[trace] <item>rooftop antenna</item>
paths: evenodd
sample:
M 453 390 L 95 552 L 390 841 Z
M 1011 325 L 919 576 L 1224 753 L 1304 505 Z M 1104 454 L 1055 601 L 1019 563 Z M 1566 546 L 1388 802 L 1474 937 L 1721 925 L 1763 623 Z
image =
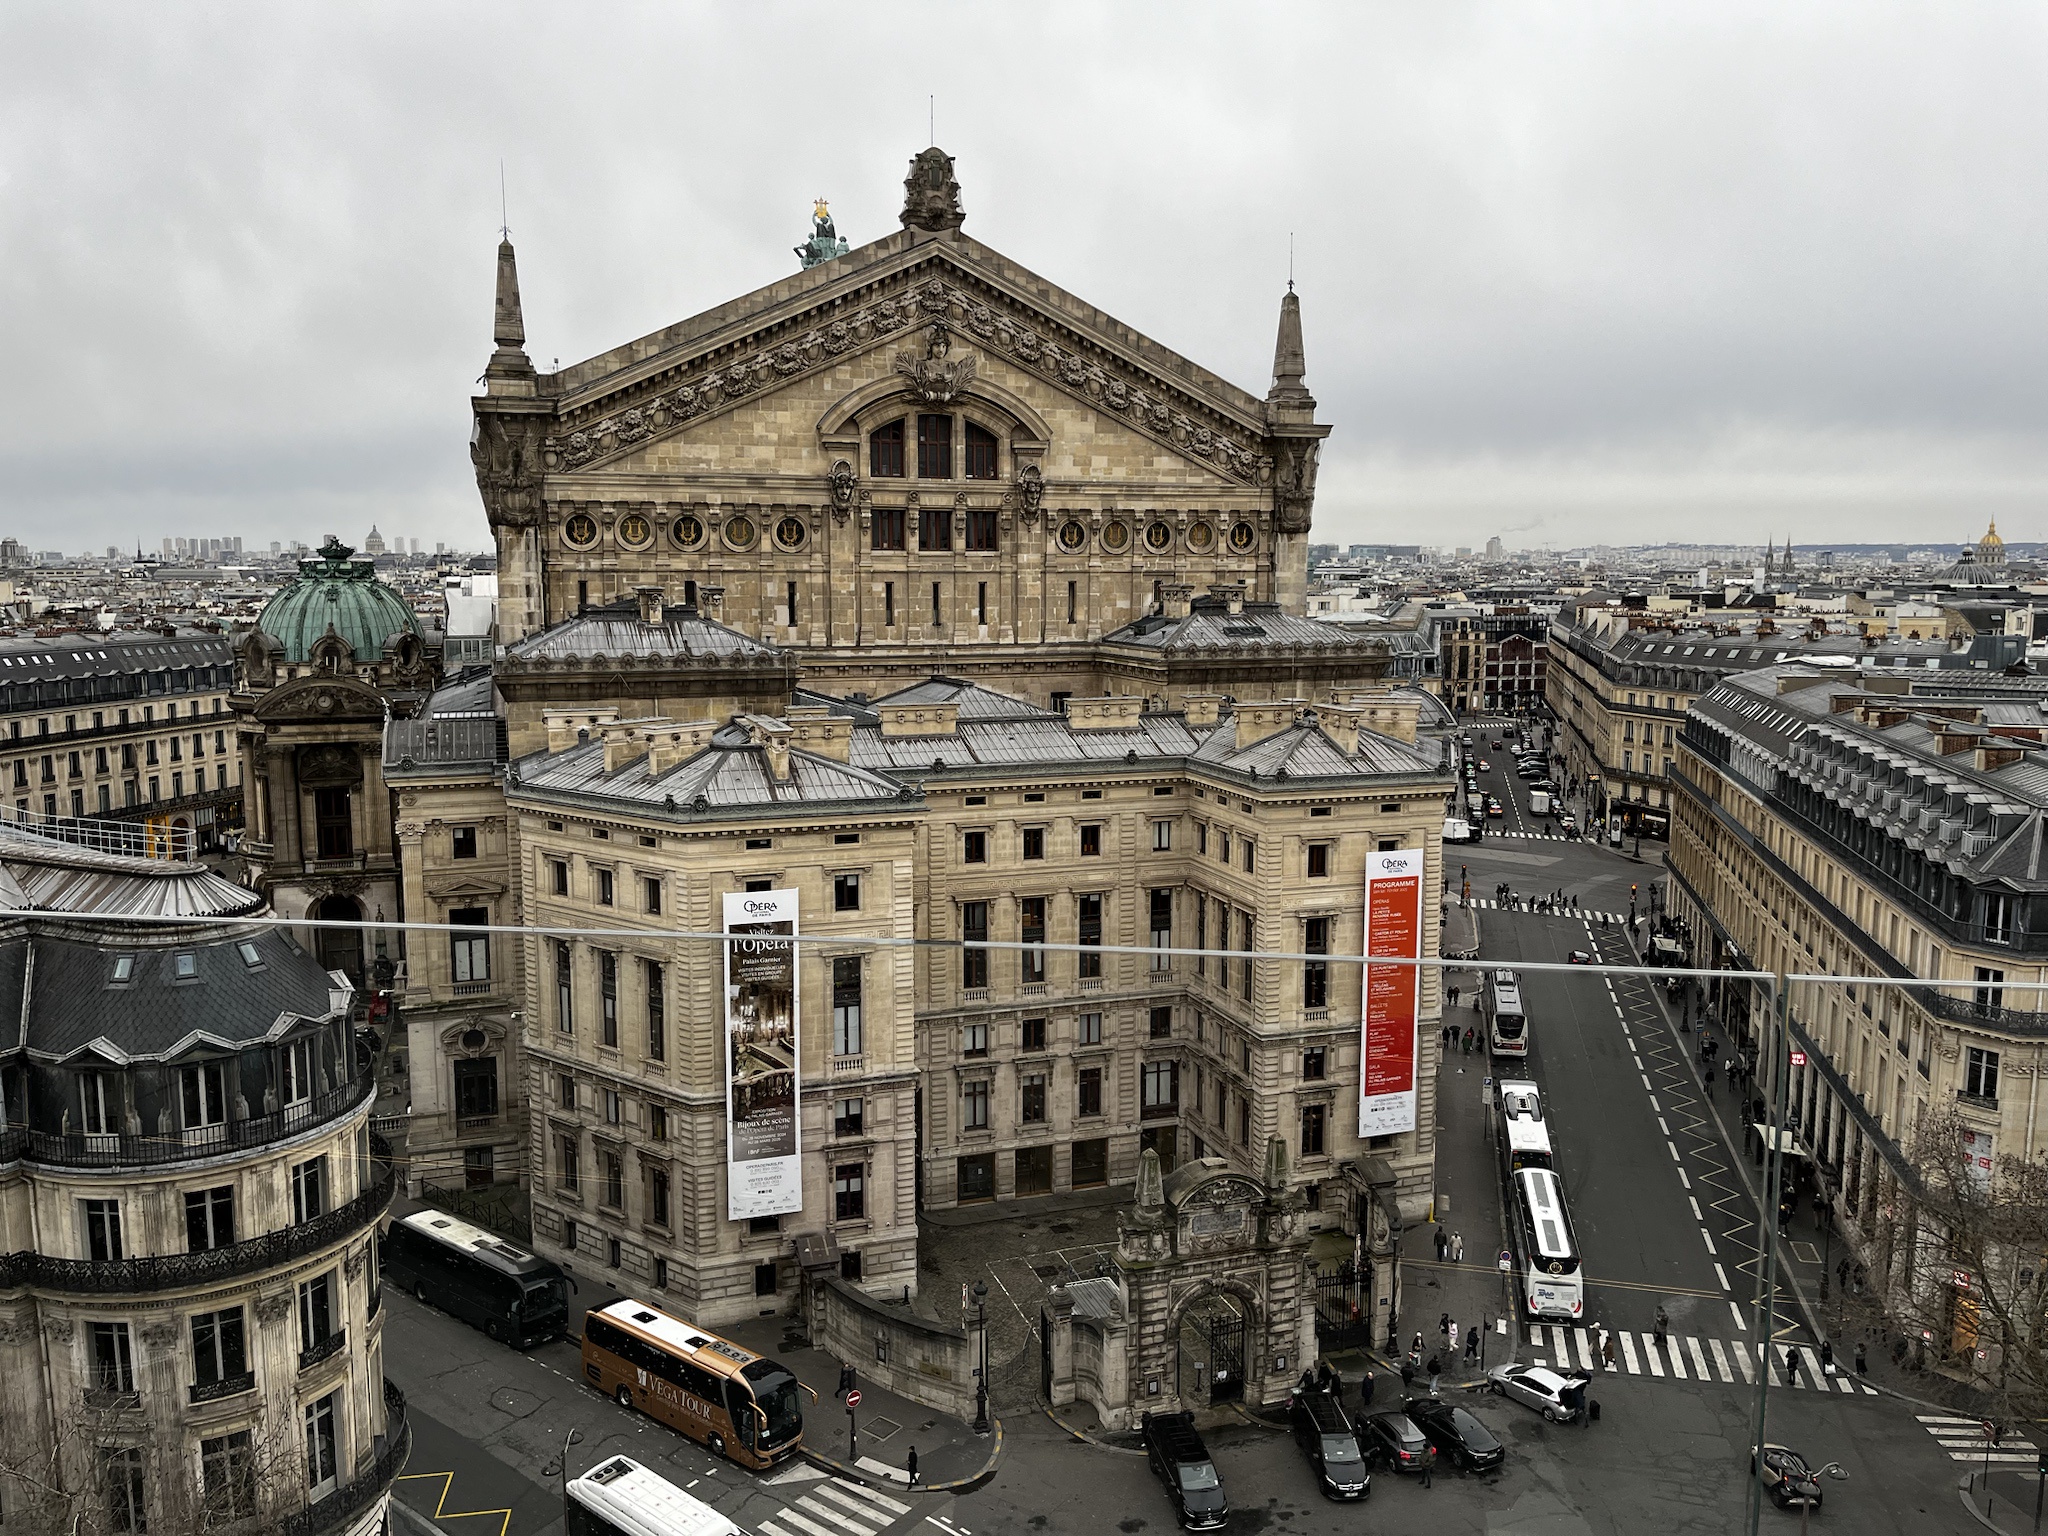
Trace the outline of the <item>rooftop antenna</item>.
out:
M 505 168 L 504 161 L 501 157 L 501 237 L 509 242 L 509 226 Z
M 1289 255 L 1288 290 L 1291 294 L 1294 290 L 1294 233 L 1290 230 L 1289 241 Z
M 935 128 L 935 95 L 929 95 L 928 100 L 928 142 L 932 144 L 936 143 Z

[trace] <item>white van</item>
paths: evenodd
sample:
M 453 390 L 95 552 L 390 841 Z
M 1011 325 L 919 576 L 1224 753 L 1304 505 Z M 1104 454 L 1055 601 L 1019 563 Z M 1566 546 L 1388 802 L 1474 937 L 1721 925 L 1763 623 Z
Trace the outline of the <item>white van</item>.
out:
M 1531 790 L 1528 795 L 1528 811 L 1531 816 L 1549 816 L 1553 810 L 1552 797 L 1549 792 L 1541 790 Z

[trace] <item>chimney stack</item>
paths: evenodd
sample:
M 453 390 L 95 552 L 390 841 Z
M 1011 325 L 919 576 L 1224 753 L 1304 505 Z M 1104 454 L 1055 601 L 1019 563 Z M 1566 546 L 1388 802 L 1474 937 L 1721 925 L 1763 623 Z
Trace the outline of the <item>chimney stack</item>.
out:
M 636 587 L 639 605 L 639 616 L 642 623 L 652 625 L 661 625 L 664 621 L 664 596 L 661 586 L 647 585 Z
M 1242 613 L 1248 584 L 1242 581 L 1214 583 L 1211 587 L 1211 595 L 1224 601 L 1227 615 L 1235 616 Z
M 1184 619 L 1189 616 L 1194 589 L 1191 583 L 1163 583 L 1161 587 L 1161 609 L 1163 616 L 1169 619 Z

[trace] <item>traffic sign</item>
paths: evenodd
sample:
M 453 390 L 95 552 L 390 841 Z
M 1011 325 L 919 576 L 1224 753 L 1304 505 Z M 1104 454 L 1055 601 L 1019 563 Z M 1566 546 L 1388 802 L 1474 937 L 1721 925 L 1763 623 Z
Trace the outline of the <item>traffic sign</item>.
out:
M 861 1393 L 857 1388 L 846 1393 L 845 1403 L 849 1410 L 858 1406 L 861 1400 Z
M 1796 1050 L 1790 1051 L 1790 1065 L 1801 1068 L 1807 1064 L 1807 1053 L 1802 1050 Z
M 1512 1267 L 1512 1261 L 1510 1251 L 1502 1250 L 1498 1256 L 1498 1267 L 1501 1272 L 1505 1273 L 1510 1271 Z

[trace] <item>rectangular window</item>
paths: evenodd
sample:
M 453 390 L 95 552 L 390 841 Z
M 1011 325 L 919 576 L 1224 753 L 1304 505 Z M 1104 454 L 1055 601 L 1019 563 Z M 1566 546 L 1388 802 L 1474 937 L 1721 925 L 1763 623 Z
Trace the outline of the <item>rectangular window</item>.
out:
M 1046 899 L 1042 897 L 1024 897 L 1019 900 L 1020 942 L 1027 945 L 1043 945 L 1046 935 Z M 1025 984 L 1044 983 L 1046 976 L 1045 952 L 1041 949 L 1020 950 L 1020 981 Z
M 1141 1112 L 1155 1114 L 1172 1112 L 1178 1108 L 1178 1064 L 1171 1061 L 1152 1061 L 1144 1064 L 1141 1075 Z
M 566 897 L 569 893 L 569 867 L 566 861 L 560 860 L 550 860 L 552 890 L 554 895 Z
M 1239 989 L 1241 997 L 1248 1002 L 1252 999 L 1254 988 L 1254 966 L 1250 956 L 1255 947 L 1255 923 L 1251 913 L 1239 913 L 1240 949 L 1245 956 L 1240 965 Z
M 650 1060 L 661 1061 L 665 1059 L 665 968 L 661 963 L 650 960 L 642 960 L 643 981 L 646 1004 L 647 1044 L 647 1055 Z
M 321 1155 L 293 1165 L 290 1172 L 294 1224 L 302 1225 L 325 1213 L 328 1208 L 327 1158 Z
M 897 507 L 877 507 L 872 510 L 871 547 L 878 551 L 902 551 L 905 547 L 905 509 Z M 885 593 L 889 610 L 888 622 L 893 625 L 893 584 L 888 584 Z M 900 465 L 900 441 L 898 445 L 898 461 Z
M 1169 820 L 1157 820 L 1151 823 L 1152 835 L 1152 851 L 1170 851 L 1172 844 L 1172 831 L 1173 823 Z
M 834 911 L 860 911 L 861 904 L 860 877 L 858 873 L 838 874 L 834 878 Z
M 665 1142 L 668 1138 L 668 1111 L 664 1106 L 649 1103 L 646 1107 L 648 1139 L 653 1142 Z
M 337 1483 L 339 1462 L 338 1401 L 341 1393 L 337 1389 L 305 1408 L 304 1415 L 308 1488 L 316 1499 L 332 1490 Z
M 89 1199 L 82 1202 L 88 1253 L 90 1260 L 103 1263 L 118 1261 L 124 1258 L 120 1204 L 118 1199 Z
M 564 1192 L 575 1193 L 580 1192 L 580 1149 L 578 1139 L 574 1133 L 561 1133 L 557 1138 L 559 1186 Z M 565 1238 L 565 1246 L 574 1246 Z
M 1326 1047 L 1317 1046 L 1305 1048 L 1302 1054 L 1302 1076 L 1304 1080 L 1323 1080 L 1326 1076 Z
M 1077 1117 L 1094 1117 L 1102 1115 L 1102 1068 L 1095 1066 L 1081 1068 L 1077 1074 Z
M 978 864 L 987 862 L 987 832 L 979 830 L 963 832 L 963 863 Z
M 301 1351 L 313 1349 L 331 1338 L 336 1330 L 335 1290 L 332 1272 L 327 1272 L 301 1283 L 298 1288 Z
M 220 1386 L 245 1375 L 248 1370 L 243 1308 L 233 1307 L 192 1317 L 192 1335 L 196 1385 L 202 1388 Z
M 1084 824 L 1079 828 L 1080 856 L 1087 857 L 1101 856 L 1102 824 Z
M 655 1165 L 647 1168 L 647 1207 L 645 1217 L 647 1223 L 665 1228 L 670 1225 L 670 1176 L 666 1167 Z
M 949 415 L 921 414 L 918 418 L 918 473 L 920 478 L 948 479 L 953 478 L 952 419 Z
M 1305 1009 L 1322 1009 L 1328 1006 L 1328 961 L 1308 961 L 1303 964 L 1302 1005 Z M 1308 953 L 1320 955 L 1329 953 L 1330 921 L 1327 917 L 1306 919 L 1304 926 L 1304 948 Z
M 964 548 L 970 552 L 996 552 L 999 547 L 999 511 L 991 507 L 967 509 L 964 518 Z M 986 623 L 985 601 L 986 583 L 982 587 L 982 602 L 983 610 L 980 622 Z
M 836 1165 L 834 1172 L 834 1197 L 835 1219 L 841 1221 L 865 1219 L 865 1165 L 860 1163 Z
M 207 1063 L 184 1068 L 180 1072 L 185 1130 L 189 1131 L 224 1126 L 226 1118 L 225 1084 L 222 1066 L 217 1063 Z
M 495 1056 L 476 1058 L 463 1058 L 453 1061 L 453 1075 L 457 1115 L 460 1120 L 493 1118 L 498 1113 L 498 1064 Z
M 1025 1123 L 1043 1123 L 1046 1118 L 1046 1076 L 1041 1072 L 1023 1075 L 1020 1085 L 1020 1122 Z
M 860 1096 L 842 1098 L 835 1101 L 833 1129 L 836 1137 L 858 1137 L 864 1133 L 864 1101 Z
M 98 1453 L 101 1482 L 106 1496 L 107 1531 L 125 1536 L 138 1536 L 148 1530 L 143 1451 L 136 1448 L 101 1448 Z
M 931 585 L 931 616 L 930 621 L 933 628 L 943 628 L 942 611 L 942 601 L 941 584 L 935 581 Z
M 1329 861 L 1330 845 L 1326 843 L 1315 843 L 1307 846 L 1307 866 L 1306 873 L 1309 878 L 1326 878 L 1329 873 Z
M 601 1005 L 601 1044 L 616 1049 L 619 1043 L 618 1007 L 617 954 L 611 951 L 601 949 L 598 953 Z
M 1981 1098 L 1995 1100 L 1998 1094 L 1999 1066 L 1999 1051 L 1970 1047 L 1966 1053 L 1965 1093 Z
M 568 940 L 555 940 L 554 945 L 555 982 L 558 1032 L 567 1035 L 574 1033 L 572 950 Z
M 1079 1015 L 1077 1030 L 1077 1043 L 1083 1046 L 1100 1046 L 1103 1042 L 1102 1016 L 1101 1012 L 1085 1012 Z
M 601 868 L 595 871 L 596 881 L 596 892 L 595 897 L 597 904 L 610 907 L 614 904 L 614 876 L 611 870 Z
M 1022 858 L 1026 860 L 1043 860 L 1045 856 L 1045 829 L 1041 827 L 1027 827 L 1022 830 Z
M 111 1072 L 82 1072 L 79 1077 L 82 1113 L 81 1128 L 86 1135 L 117 1135 L 122 1128 L 120 1079 Z
M 832 959 L 832 995 L 833 1055 L 840 1057 L 862 1056 L 864 1049 L 863 1010 L 863 962 L 861 956 L 839 956 Z
M 600 1160 L 602 1179 L 601 1202 L 604 1206 L 614 1210 L 624 1210 L 623 1156 L 617 1151 L 601 1149 Z
M 94 1389 L 102 1393 L 125 1395 L 135 1393 L 131 1337 L 128 1325 L 122 1322 L 96 1322 L 91 1325 L 91 1378 Z
M 1149 947 L 1161 952 L 1151 958 L 1151 971 L 1158 972 L 1170 970 L 1172 957 L 1164 952 L 1172 947 L 1172 890 L 1168 888 L 1156 888 L 1148 891 Z
M 1325 1126 L 1327 1114 L 1327 1106 L 1319 1104 L 1303 1105 L 1300 1111 L 1300 1153 L 1301 1157 L 1322 1156 L 1325 1151 Z
M 489 924 L 490 913 L 486 907 L 452 908 L 449 913 L 452 981 L 458 985 L 487 982 L 490 975 L 488 932 L 464 932 L 464 928 L 482 928 Z
M 239 1430 L 201 1439 L 202 1490 L 205 1509 L 203 1523 L 209 1527 L 255 1516 L 257 1492 L 251 1430 Z
M 993 480 L 997 477 L 998 440 L 995 434 L 971 421 L 964 424 L 964 465 L 966 478 Z
M 962 1084 L 963 1102 L 962 1129 L 971 1130 L 987 1130 L 989 1126 L 989 1084 L 985 1079 Z
M 952 548 L 953 534 L 953 513 L 950 504 L 920 507 L 918 521 L 920 550 L 928 552 L 948 551 Z M 934 623 L 938 623 L 938 586 L 934 583 Z
M 1022 1019 L 1020 1030 L 1020 1049 L 1027 1053 L 1043 1052 L 1046 1048 L 1046 1021 L 1043 1017 Z
M 962 1056 L 970 1058 L 986 1057 L 988 1053 L 988 1023 L 984 1020 L 967 1022 L 963 1027 L 962 1043 Z
M 1102 942 L 1102 918 L 1103 898 L 1099 893 L 1076 896 L 1077 918 L 1077 944 L 1084 946 L 1099 946 Z M 1083 952 L 1077 955 L 1077 977 L 1084 979 L 1099 979 L 1102 974 L 1102 957 L 1099 953 Z
M 569 1073 L 558 1073 L 556 1083 L 556 1099 L 558 1107 L 564 1111 L 573 1113 L 577 1107 L 577 1096 L 575 1079 Z
M 649 915 L 658 915 L 663 911 L 662 882 L 658 877 L 642 877 L 643 911 Z
M 1248 873 L 1255 872 L 1255 841 L 1248 837 L 1241 840 L 1243 870 Z
M 185 1192 L 183 1197 L 189 1252 L 203 1252 L 232 1245 L 236 1241 L 232 1184 Z
M 351 857 L 353 850 L 351 792 L 347 786 L 317 787 L 314 792 L 318 858 L 334 859 Z
M 459 826 L 451 829 L 451 856 L 455 859 L 477 859 L 477 829 L 472 826 Z
M 988 902 L 978 901 L 961 903 L 961 928 L 963 945 L 986 944 L 988 938 Z M 987 950 L 968 947 L 962 951 L 962 987 L 968 989 L 979 989 L 988 987 L 989 954 Z
M 1149 1008 L 1148 1038 L 1156 1039 L 1171 1038 L 1173 1031 L 1173 1010 L 1171 1005 L 1162 1005 Z
M 1205 894 L 1197 892 L 1194 897 L 1194 914 L 1193 947 L 1204 951 L 1207 947 L 1207 899 Z M 1195 970 L 1198 977 L 1207 976 L 1207 955 L 1198 954 L 1195 959 Z
M 870 474 L 875 477 L 902 477 L 905 472 L 905 436 L 903 420 L 899 419 L 875 428 L 870 435 Z

